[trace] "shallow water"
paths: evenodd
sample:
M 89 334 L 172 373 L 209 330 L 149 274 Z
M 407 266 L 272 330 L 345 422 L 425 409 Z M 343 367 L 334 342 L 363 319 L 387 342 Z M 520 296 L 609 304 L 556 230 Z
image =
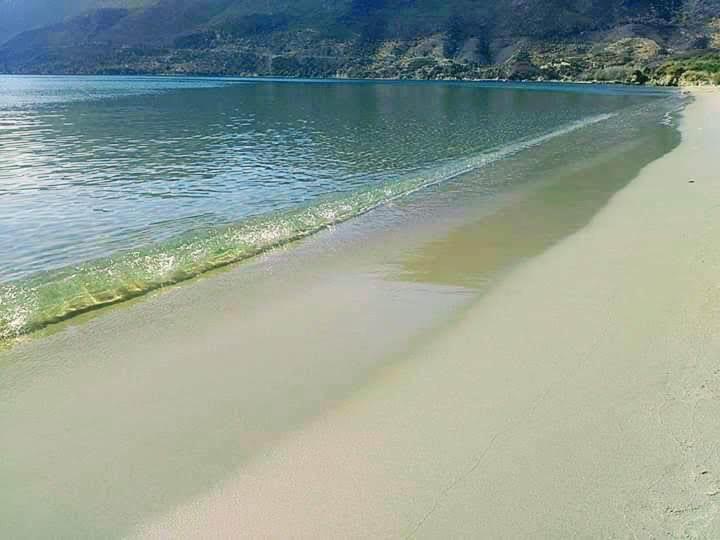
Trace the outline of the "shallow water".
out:
M 412 192 L 508 158 L 527 147 L 541 145 L 559 135 L 607 121 L 620 113 L 669 95 L 665 92 L 589 86 L 426 83 L 272 81 L 216 79 L 0 77 L 0 339 L 22 334 L 98 306 L 120 301 L 250 256 L 360 214 Z

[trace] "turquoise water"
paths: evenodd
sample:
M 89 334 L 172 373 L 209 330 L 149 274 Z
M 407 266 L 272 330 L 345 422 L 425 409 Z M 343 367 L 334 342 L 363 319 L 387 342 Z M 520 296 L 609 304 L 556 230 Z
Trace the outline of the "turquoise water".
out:
M 669 97 L 667 92 L 613 87 L 471 83 L 356 82 L 97 77 L 0 77 L 0 338 L 13 337 L 98 306 L 120 301 L 256 254 L 366 212 L 382 204 L 501 160 L 512 158 L 559 135 L 592 128 L 645 104 Z

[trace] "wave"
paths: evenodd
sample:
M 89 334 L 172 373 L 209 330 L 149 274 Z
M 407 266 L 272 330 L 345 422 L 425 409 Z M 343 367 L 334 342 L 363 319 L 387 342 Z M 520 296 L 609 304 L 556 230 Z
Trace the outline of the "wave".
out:
M 442 164 L 385 184 L 315 203 L 305 207 L 249 219 L 233 225 L 193 232 L 166 242 L 30 277 L 0 285 L 0 340 L 12 339 L 94 309 L 140 296 L 156 289 L 188 280 L 210 270 L 234 263 L 307 236 L 370 211 L 377 207 L 431 186 L 446 181 L 555 138 L 613 117 L 616 113 L 598 115 L 565 125 L 554 131 L 474 156 Z

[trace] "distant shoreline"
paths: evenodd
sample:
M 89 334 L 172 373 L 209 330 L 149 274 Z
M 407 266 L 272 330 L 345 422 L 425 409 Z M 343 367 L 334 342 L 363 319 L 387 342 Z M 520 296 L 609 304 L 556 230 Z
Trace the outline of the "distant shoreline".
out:
M 9 77 L 114 77 L 139 78 L 186 78 L 260 81 L 337 82 L 402 82 L 425 83 L 489 83 L 522 85 L 524 84 L 578 85 L 619 86 L 628 88 L 647 89 L 673 89 L 677 90 L 692 89 L 715 88 L 717 85 L 684 85 L 680 86 L 653 84 L 634 84 L 621 81 L 586 80 L 524 79 L 491 78 L 485 79 L 435 79 L 383 78 L 317 77 L 266 75 L 240 75 L 160 72 L 154 73 L 93 73 L 89 74 L 75 73 L 26 73 L 0 72 L 0 76 Z

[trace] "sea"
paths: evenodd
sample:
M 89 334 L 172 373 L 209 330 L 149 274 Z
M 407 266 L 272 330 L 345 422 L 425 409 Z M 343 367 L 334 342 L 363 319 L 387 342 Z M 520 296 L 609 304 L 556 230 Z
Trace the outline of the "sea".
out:
M 456 193 L 471 189 L 474 197 L 497 198 L 532 180 L 525 160 L 550 144 L 566 164 L 583 163 L 594 144 L 622 146 L 654 133 L 672 132 L 684 98 L 670 90 L 607 85 L 542 83 L 378 81 L 148 77 L 90 77 L 0 76 L 0 340 L 12 339 L 97 308 L 127 300 L 249 258 L 413 196 L 430 204 L 438 186 L 451 185 Z M 499 163 L 511 168 L 516 174 L 492 175 Z M 592 182 L 602 185 L 603 175 L 597 173 Z

